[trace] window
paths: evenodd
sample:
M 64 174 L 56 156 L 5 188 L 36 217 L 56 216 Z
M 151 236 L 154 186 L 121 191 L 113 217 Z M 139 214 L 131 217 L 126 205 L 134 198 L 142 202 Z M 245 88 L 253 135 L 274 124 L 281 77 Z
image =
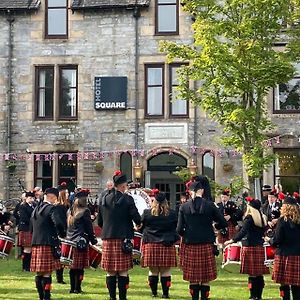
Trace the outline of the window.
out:
M 66 0 L 46 0 L 46 12 L 45 23 L 46 21 L 45 28 L 45 37 L 48 38 L 67 38 L 68 36 L 68 1 Z
M 146 93 L 146 116 L 153 116 L 151 117 L 159 116 L 163 116 L 164 112 L 164 65 L 147 65 L 146 68 L 146 89 L 145 87 Z
M 296 75 L 293 79 L 286 83 L 282 83 L 277 86 L 274 90 L 274 112 L 281 113 L 300 113 L 300 64 L 296 64 L 297 73 Z
M 180 65 L 170 65 L 170 97 L 169 95 L 170 103 L 170 116 L 178 117 L 183 116 L 181 117 L 186 117 L 188 114 L 188 101 L 187 101 L 183 99 L 178 99 L 177 97 L 177 93 L 178 93 L 176 89 L 179 83 L 178 82 L 178 76 L 177 71 L 180 67 Z
M 77 171 L 77 153 L 66 154 L 62 153 L 50 154 L 45 154 L 35 155 L 34 169 L 35 179 L 34 177 L 35 186 L 40 186 L 44 190 L 49 187 L 56 186 L 62 182 L 66 182 L 70 191 L 74 190 L 74 180 L 76 183 Z
M 39 120 L 41 118 L 48 119 L 53 119 L 53 99 L 54 95 L 53 91 L 54 87 L 54 67 L 50 66 L 48 67 L 37 67 L 36 70 L 36 116 Z
M 178 34 L 179 30 L 179 5 L 178 0 L 156 0 L 156 19 L 155 34 L 160 35 L 166 34 L 164 35 Z
M 60 67 L 60 93 L 59 110 L 59 114 L 60 118 L 64 119 L 75 118 L 77 117 L 77 68 L 71 67 Z
M 205 175 L 209 178 L 213 180 L 215 179 L 215 158 L 212 152 L 207 152 L 203 155 L 202 160 L 203 175 Z
M 277 183 L 279 182 L 283 187 L 284 192 L 288 192 L 292 194 L 294 191 L 300 192 L 300 149 L 278 149 L 274 152 L 278 155 L 275 164 L 275 182 Z
M 122 173 L 126 175 L 128 180 L 132 180 L 132 157 L 130 153 L 126 152 L 124 153 L 122 153 L 120 157 L 120 169 L 122 172 Z
M 55 119 L 62 120 L 77 120 L 78 76 L 77 66 L 60 66 L 59 71 L 55 72 L 55 66 L 38 66 L 36 69 L 36 76 L 35 83 L 36 87 L 35 106 L 35 115 L 37 120 L 51 120 Z M 55 94 L 56 85 L 53 83 L 57 82 L 54 74 L 59 74 L 59 83 L 58 90 Z M 58 106 L 59 110 L 58 116 L 54 113 L 58 110 L 53 108 Z M 54 94 L 59 96 L 54 98 Z

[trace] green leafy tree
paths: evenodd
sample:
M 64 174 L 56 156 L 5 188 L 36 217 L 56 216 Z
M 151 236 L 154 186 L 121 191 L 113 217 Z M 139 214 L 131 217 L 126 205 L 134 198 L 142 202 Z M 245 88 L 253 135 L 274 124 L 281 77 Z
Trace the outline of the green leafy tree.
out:
M 267 147 L 264 142 L 274 127 L 268 117 L 266 100 L 269 90 L 278 84 L 286 82 L 294 76 L 295 72 L 294 63 L 300 60 L 300 32 L 297 22 L 299 16 L 300 0 L 181 0 L 182 8 L 193 16 L 194 43 L 188 45 L 171 42 L 161 42 L 161 51 L 165 52 L 169 62 L 180 59 L 188 61 L 189 65 L 181 68 L 180 73 L 179 97 L 183 97 L 202 107 L 209 115 L 213 119 L 223 126 L 224 134 L 221 141 L 224 145 L 233 147 L 243 153 L 243 161 L 246 174 L 245 178 L 247 185 L 251 187 L 254 179 L 260 177 L 263 171 L 273 162 L 274 156 L 265 151 Z M 273 46 L 278 42 L 286 41 L 285 47 L 280 49 Z M 197 88 L 190 88 L 189 81 L 197 81 Z

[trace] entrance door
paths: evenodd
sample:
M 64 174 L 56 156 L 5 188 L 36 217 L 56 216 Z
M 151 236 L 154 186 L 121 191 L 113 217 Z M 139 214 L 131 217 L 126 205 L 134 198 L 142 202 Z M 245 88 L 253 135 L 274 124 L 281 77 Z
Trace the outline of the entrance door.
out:
M 187 160 L 182 156 L 177 154 L 169 155 L 169 153 L 161 153 L 151 158 L 148 162 L 148 171 L 150 171 L 150 179 L 151 187 L 156 188 L 165 193 L 170 204 L 171 208 L 175 209 L 180 201 L 180 195 L 185 192 L 185 186 L 179 177 L 172 173 L 177 170 L 178 167 L 187 167 Z

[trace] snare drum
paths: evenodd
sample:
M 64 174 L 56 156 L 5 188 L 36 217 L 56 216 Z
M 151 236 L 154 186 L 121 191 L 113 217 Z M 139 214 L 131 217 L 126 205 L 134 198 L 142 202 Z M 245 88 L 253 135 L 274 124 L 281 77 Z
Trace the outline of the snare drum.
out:
M 0 235 L 0 258 L 7 258 L 9 256 L 10 252 L 13 247 L 14 243 L 14 239 L 11 238 L 5 235 Z
M 133 255 L 135 256 L 139 256 L 137 257 L 141 256 L 142 252 L 142 239 L 143 235 L 141 233 L 137 232 L 134 233 L 133 244 Z
M 276 247 L 272 246 L 267 243 L 265 243 L 264 246 L 265 259 L 264 262 L 265 266 L 270 267 L 272 266 L 275 258 Z
M 225 247 L 223 254 L 223 257 L 222 268 L 230 272 L 238 272 L 240 268 L 241 260 L 241 251 L 242 247 L 240 244 L 236 243 L 237 244 L 232 244 Z
M 73 262 L 73 251 L 76 247 L 76 243 L 72 241 L 64 239 L 60 239 L 61 243 L 61 255 L 60 260 L 61 264 L 66 265 L 71 265 Z
M 101 262 L 102 257 L 102 253 L 101 249 L 93 245 L 89 245 L 89 264 L 91 268 L 96 269 L 97 269 Z

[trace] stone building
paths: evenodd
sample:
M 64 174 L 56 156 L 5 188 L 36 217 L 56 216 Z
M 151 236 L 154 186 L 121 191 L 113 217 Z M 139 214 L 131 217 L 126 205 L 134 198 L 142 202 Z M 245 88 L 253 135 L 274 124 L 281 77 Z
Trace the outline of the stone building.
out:
M 131 179 L 138 179 L 148 186 L 157 187 L 166 192 L 173 206 L 185 188 L 179 178 L 172 173 L 179 166 L 187 166 L 211 177 L 222 184 L 233 176 L 241 174 L 241 162 L 239 154 L 234 151 L 222 148 L 217 141 L 223 131 L 200 110 L 184 100 L 174 100 L 176 84 L 176 70 L 183 62 L 167 65 L 164 53 L 159 52 L 159 41 L 171 40 L 183 43 L 192 43 L 191 17 L 182 11 L 179 0 L 24 0 L 13 1 L 5 0 L 0 2 L 0 100 L 1 104 L 0 119 L 1 142 L 0 147 L 1 158 L 0 198 L 19 195 L 18 179 L 29 189 L 36 185 L 45 187 L 67 181 L 72 186 L 72 179 L 78 184 L 91 188 L 94 194 L 100 191 L 115 169 L 122 169 Z M 282 161 L 265 173 L 265 182 L 273 184 L 278 176 L 291 176 L 294 186 L 299 188 L 300 179 L 299 162 L 299 121 L 300 103 L 296 78 L 289 85 L 281 86 L 270 93 L 270 115 L 279 128 L 275 135 L 285 134 L 274 142 L 274 148 L 281 152 Z M 289 105 L 281 99 L 288 90 L 295 103 Z M 288 172 L 283 168 L 289 165 Z

